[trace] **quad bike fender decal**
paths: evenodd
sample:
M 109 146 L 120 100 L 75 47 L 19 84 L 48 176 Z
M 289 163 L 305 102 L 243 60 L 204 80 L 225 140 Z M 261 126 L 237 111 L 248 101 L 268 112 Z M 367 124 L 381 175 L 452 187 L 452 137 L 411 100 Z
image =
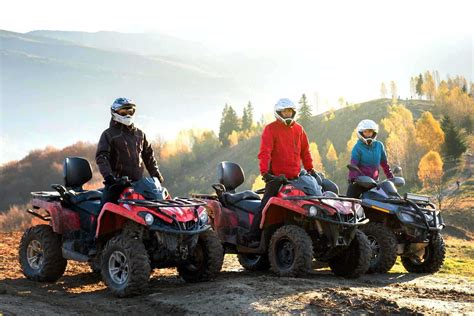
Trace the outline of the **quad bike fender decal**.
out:
M 98 220 L 96 232 L 96 238 L 101 235 L 121 229 L 127 219 L 138 223 L 142 225 L 146 225 L 144 219 L 145 218 L 140 217 L 137 212 L 132 212 L 121 206 L 113 203 L 107 202 L 103 207 L 99 215 Z
M 381 211 L 386 213 L 390 213 L 390 211 L 382 208 L 380 208 L 382 207 L 372 206 L 373 209 Z
M 292 211 L 302 215 L 307 216 L 307 211 L 304 209 L 297 206 L 293 201 L 285 200 L 275 197 L 270 198 L 263 211 L 261 221 L 259 226 L 261 230 L 265 222 L 269 224 L 280 221 L 286 215 L 286 211 Z M 282 212 L 278 212 L 279 209 Z

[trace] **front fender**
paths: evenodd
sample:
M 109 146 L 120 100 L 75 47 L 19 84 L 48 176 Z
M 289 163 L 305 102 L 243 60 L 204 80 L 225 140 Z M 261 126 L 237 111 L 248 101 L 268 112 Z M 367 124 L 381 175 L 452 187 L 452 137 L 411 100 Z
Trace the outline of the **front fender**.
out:
M 142 225 L 146 225 L 144 218 L 140 217 L 137 212 L 133 212 L 119 205 L 113 203 L 107 202 L 103 207 L 100 213 L 98 218 L 98 222 L 96 232 L 96 238 L 109 233 L 122 229 L 127 220 L 130 220 Z

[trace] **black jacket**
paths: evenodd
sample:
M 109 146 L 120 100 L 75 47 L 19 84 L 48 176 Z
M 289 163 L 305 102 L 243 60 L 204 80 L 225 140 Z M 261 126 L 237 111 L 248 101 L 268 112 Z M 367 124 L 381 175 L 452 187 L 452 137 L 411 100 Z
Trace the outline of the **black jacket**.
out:
M 135 181 L 142 179 L 145 166 L 151 176 L 156 177 L 161 181 L 163 179 L 159 170 L 151 145 L 147 140 L 144 132 L 132 125 L 127 126 L 111 120 L 110 127 L 103 132 L 100 138 L 96 154 L 96 162 L 103 177 L 107 177 L 108 175 L 112 175 L 117 178 L 124 176 L 128 176 L 130 180 Z

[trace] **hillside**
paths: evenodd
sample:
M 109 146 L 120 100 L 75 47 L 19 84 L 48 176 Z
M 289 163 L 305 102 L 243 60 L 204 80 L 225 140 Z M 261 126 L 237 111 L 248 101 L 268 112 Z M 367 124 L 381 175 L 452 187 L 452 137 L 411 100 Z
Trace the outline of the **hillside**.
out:
M 211 186 L 216 180 L 216 165 L 222 161 L 234 161 L 240 164 L 246 174 L 246 180 L 239 190 L 250 188 L 259 172 L 257 155 L 261 136 L 257 135 L 231 148 L 219 148 L 209 156 L 197 157 L 191 153 L 160 163 L 161 169 L 166 180 L 165 184 L 173 195 L 181 196 L 194 192 L 208 193 L 212 191 Z M 9 163 L 0 168 L 0 185 L 3 189 L 3 196 L 0 202 L 0 210 L 5 211 L 13 204 L 23 204 L 28 202 L 29 192 L 37 190 L 48 190 L 50 183 L 62 183 L 62 160 L 68 156 L 83 156 L 93 162 L 96 144 L 80 143 L 65 148 L 61 150 L 47 149 L 43 151 L 34 151 L 20 161 Z M 334 118 L 325 121 L 326 113 L 313 117 L 311 126 L 307 129 L 310 142 L 316 141 L 321 151 L 326 139 L 330 139 L 338 151 L 345 147 L 347 141 L 356 125 L 360 120 L 369 117 L 379 122 L 387 113 L 387 107 L 391 102 L 386 99 L 380 99 L 341 109 L 334 112 Z M 432 103 L 424 101 L 410 101 L 407 106 L 418 116 L 422 110 L 429 110 Z M 96 185 L 100 185 L 100 175 L 97 170 L 94 162 L 93 164 Z M 338 183 L 344 189 L 345 183 Z M 384 140 L 384 133 L 381 133 L 381 139 Z

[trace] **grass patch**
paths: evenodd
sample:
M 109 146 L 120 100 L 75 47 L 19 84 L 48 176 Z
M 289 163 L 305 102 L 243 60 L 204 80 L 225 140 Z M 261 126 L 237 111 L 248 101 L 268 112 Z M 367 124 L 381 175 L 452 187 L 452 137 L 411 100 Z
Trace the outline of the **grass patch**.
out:
M 441 269 L 438 273 L 443 274 L 453 274 L 467 277 L 474 280 L 474 242 L 450 237 L 445 237 L 446 249 L 446 257 L 443 265 Z M 392 273 L 407 273 L 401 262 L 399 257 L 390 271 Z

